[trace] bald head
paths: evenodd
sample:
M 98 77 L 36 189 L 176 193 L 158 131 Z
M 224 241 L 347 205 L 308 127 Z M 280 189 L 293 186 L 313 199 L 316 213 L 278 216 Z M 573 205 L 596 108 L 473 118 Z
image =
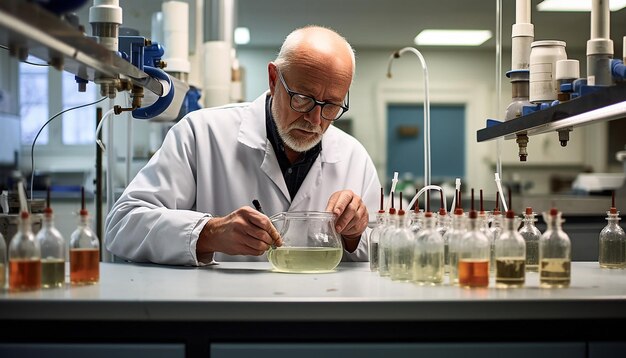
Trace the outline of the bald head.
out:
M 293 66 L 303 65 L 313 67 L 318 67 L 319 70 L 338 71 L 350 77 L 351 82 L 355 69 L 355 59 L 354 52 L 347 40 L 333 30 L 318 26 L 308 26 L 295 30 L 287 36 L 274 63 L 281 68 L 287 70 Z

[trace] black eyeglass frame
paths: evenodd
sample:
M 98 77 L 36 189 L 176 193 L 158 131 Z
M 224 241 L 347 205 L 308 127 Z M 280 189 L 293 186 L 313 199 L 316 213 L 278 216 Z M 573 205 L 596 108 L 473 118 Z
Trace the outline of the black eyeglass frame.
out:
M 346 101 L 345 105 L 339 105 L 335 103 L 320 101 L 311 96 L 305 95 L 291 90 L 286 83 L 282 74 L 280 70 L 276 68 L 280 81 L 290 97 L 290 105 L 291 109 L 299 113 L 308 113 L 312 111 L 318 104 L 321 108 L 320 114 L 323 119 L 330 121 L 334 121 L 340 119 L 342 115 L 346 113 L 349 109 L 349 90 L 346 96 Z M 312 105 L 310 109 L 304 111 L 294 108 L 292 104 L 295 95 L 311 100 Z M 332 105 L 341 108 L 341 112 L 333 119 L 326 118 L 323 114 L 323 110 L 326 105 Z

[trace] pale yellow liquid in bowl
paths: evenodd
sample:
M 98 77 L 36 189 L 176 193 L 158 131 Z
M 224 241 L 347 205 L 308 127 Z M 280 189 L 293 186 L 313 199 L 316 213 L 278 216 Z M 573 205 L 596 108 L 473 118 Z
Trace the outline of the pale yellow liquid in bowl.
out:
M 282 272 L 299 273 L 320 273 L 333 271 L 340 262 L 343 252 L 342 248 L 318 247 L 280 247 L 276 249 L 271 249 L 268 253 L 268 259 L 276 271 Z

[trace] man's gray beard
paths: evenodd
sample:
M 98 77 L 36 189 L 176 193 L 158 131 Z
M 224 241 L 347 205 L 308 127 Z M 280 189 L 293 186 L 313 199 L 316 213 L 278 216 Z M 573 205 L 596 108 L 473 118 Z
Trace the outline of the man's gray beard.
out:
M 272 109 L 272 113 L 277 129 L 279 135 L 285 145 L 291 149 L 297 152 L 304 152 L 309 150 L 319 143 L 322 139 L 322 135 L 315 139 L 309 141 L 299 140 L 293 137 L 288 131 L 295 128 L 310 131 L 315 131 L 319 129 L 311 126 L 305 127 L 301 126 L 296 122 L 292 123 L 289 128 L 282 128 L 278 117 L 273 108 Z M 305 123 L 309 123 L 305 121 Z

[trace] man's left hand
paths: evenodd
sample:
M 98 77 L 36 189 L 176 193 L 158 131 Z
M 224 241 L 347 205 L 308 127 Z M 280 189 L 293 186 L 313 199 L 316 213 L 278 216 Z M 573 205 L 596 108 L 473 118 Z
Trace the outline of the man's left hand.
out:
M 365 204 L 360 197 L 350 190 L 344 190 L 333 193 L 328 202 L 326 210 L 332 212 L 338 216 L 335 225 L 336 231 L 346 239 L 358 239 L 367 227 L 369 218 L 367 208 Z

